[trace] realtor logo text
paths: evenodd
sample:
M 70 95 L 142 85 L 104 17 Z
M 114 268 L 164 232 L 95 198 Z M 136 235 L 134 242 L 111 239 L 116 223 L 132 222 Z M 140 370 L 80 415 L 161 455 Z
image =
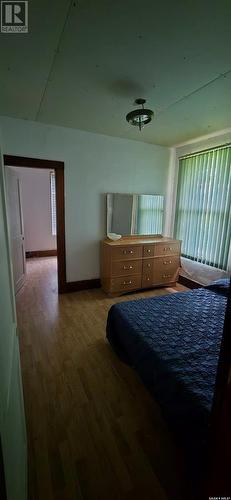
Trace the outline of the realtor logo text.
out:
M 1 32 L 9 34 L 10 33 L 28 33 L 28 1 L 1 1 Z

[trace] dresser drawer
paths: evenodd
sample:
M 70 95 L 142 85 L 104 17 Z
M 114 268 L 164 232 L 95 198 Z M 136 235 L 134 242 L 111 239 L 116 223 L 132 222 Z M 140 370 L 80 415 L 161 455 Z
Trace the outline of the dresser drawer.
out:
M 154 270 L 153 275 L 153 279 L 152 284 L 155 285 L 170 283 L 176 282 L 178 277 L 178 268 L 176 269 L 177 268 L 164 271 L 166 270 Z
M 154 256 L 154 245 L 144 245 L 143 248 L 143 257 L 150 257 Z
M 127 260 L 123 261 L 113 261 L 112 264 L 111 268 L 112 276 L 122 276 L 140 274 L 142 273 L 142 260 L 138 260 L 132 261 L 133 260 L 125 261 Z
M 180 264 L 180 260 L 179 256 L 173 255 L 174 256 L 157 257 L 155 258 L 154 263 L 154 271 L 165 273 L 170 272 L 174 272 L 178 270 Z
M 147 272 L 142 275 L 142 288 L 147 288 L 152 286 L 153 280 L 153 276 L 152 272 Z
M 121 292 L 133 290 L 140 288 L 141 288 L 141 276 L 125 276 L 127 277 L 114 278 L 110 280 L 110 291 L 111 293 L 116 292 Z
M 152 285 L 153 277 L 153 271 L 154 263 L 154 259 L 145 259 L 143 260 L 142 277 L 142 288 L 147 288 Z
M 160 244 L 156 244 L 154 247 L 154 255 L 157 256 L 171 255 L 180 253 L 180 242 L 172 242 L 174 243 L 169 242 L 171 243 Z
M 154 264 L 156 260 L 157 259 L 144 259 L 143 262 L 142 273 L 143 275 L 149 273 L 153 274 L 152 273 Z
M 112 248 L 112 253 L 111 253 L 113 261 L 120 260 L 139 258 L 143 257 L 142 256 L 142 246 L 135 246 L 128 245 L 130 246 L 126 246 L 116 247 Z

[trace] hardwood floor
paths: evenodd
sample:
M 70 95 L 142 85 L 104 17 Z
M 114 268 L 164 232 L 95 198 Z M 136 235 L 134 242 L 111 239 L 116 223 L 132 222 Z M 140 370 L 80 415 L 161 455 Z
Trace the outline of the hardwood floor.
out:
M 170 432 L 162 418 L 159 409 L 138 378 L 135 372 L 118 359 L 105 339 L 105 326 L 108 310 L 113 303 L 136 298 L 164 294 L 172 291 L 185 290 L 183 286 L 177 285 L 176 289 L 158 289 L 111 299 L 99 289 L 57 296 L 56 257 L 27 260 L 28 275 L 26 284 L 17 296 L 17 305 L 24 392 L 29 452 L 29 488 L 31 500 L 137 500 L 183 500 L 189 498 L 185 481 L 183 461 Z

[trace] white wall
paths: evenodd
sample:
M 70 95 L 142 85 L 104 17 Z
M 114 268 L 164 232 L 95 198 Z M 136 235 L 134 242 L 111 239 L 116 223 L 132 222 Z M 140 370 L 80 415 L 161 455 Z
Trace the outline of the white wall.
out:
M 66 238 L 67 280 L 71 281 L 95 278 L 99 277 L 99 241 L 106 235 L 106 207 L 105 192 L 131 192 L 149 194 L 166 194 L 167 179 L 169 159 L 169 149 L 164 147 L 90 133 L 78 130 L 46 125 L 27 121 L 1 117 L 0 121 L 5 147 L 4 154 L 10 154 L 54 160 L 60 160 L 65 162 L 65 204 Z
M 22 207 L 24 223 L 25 241 L 25 251 L 50 250 L 56 248 L 56 237 L 52 235 L 51 228 L 50 192 L 50 171 L 45 169 L 39 169 L 21 168 L 22 167 L 16 169 L 20 175 L 21 181 Z

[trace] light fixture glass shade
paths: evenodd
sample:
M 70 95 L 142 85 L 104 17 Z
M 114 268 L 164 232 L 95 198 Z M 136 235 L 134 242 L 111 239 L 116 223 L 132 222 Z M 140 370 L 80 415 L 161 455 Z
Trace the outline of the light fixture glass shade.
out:
M 138 126 L 140 130 L 147 124 L 151 122 L 153 115 L 154 117 L 154 112 L 151 110 L 143 107 L 139 109 L 135 109 L 135 110 L 130 112 L 126 115 L 126 119 L 130 124 L 134 126 Z M 136 99 L 135 103 L 143 105 L 146 101 L 143 99 Z

